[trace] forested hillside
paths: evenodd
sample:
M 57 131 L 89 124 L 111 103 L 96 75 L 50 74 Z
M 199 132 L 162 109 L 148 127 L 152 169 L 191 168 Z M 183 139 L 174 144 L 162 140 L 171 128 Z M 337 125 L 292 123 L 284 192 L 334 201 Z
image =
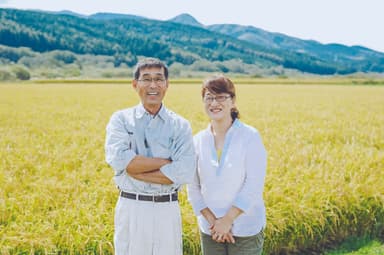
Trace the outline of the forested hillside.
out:
M 11 9 L 0 9 L 0 47 L 0 62 L 4 64 L 18 64 L 28 67 L 25 63 L 18 61 L 31 62 L 30 58 L 38 58 L 43 59 L 40 55 L 54 52 L 63 65 L 76 63 L 80 69 L 78 60 L 86 56 L 87 60 L 93 57 L 101 57 L 108 60 L 116 68 L 123 64 L 130 67 L 142 56 L 153 56 L 163 59 L 170 65 L 175 64 L 181 67 L 197 71 L 208 71 L 229 72 L 256 76 L 265 74 L 274 75 L 283 75 L 292 72 L 326 75 L 335 74 L 346 74 L 358 72 L 384 72 L 384 54 L 362 49 L 366 53 L 362 59 L 355 50 L 348 52 L 345 47 L 338 48 L 331 45 L 327 48 L 322 48 L 322 53 L 315 49 L 311 52 L 310 46 L 298 50 L 297 46 L 281 42 L 281 47 L 278 47 L 278 39 L 274 38 L 275 44 L 264 43 L 271 38 L 267 31 L 264 36 L 266 40 L 250 40 L 228 31 L 236 31 L 235 27 L 231 30 L 226 27 L 208 27 L 183 24 L 182 18 L 171 21 L 159 21 L 131 15 L 101 13 L 89 16 L 83 16 L 70 13 L 52 13 L 36 11 L 27 11 Z M 331 56 L 336 56 L 337 50 L 343 50 L 343 61 Z

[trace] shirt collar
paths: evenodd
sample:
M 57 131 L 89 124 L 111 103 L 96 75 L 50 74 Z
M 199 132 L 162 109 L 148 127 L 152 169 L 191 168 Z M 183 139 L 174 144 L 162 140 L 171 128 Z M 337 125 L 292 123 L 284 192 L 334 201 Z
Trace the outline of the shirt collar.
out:
M 167 119 L 166 118 L 166 107 L 164 105 L 163 103 L 157 115 L 163 120 Z
M 228 130 L 227 132 L 229 132 L 234 129 L 239 127 L 243 124 L 241 122 L 237 117 L 233 122 L 231 126 Z M 212 133 L 211 130 L 212 130 L 211 125 L 211 123 L 209 123 L 207 129 L 210 133 Z
M 144 107 L 142 103 L 141 103 L 137 105 L 136 110 L 136 118 L 140 119 L 141 118 L 145 115 L 143 114 L 147 114 L 151 115 L 151 114 L 147 112 L 147 111 Z M 161 119 L 165 120 L 166 118 L 166 108 L 163 103 L 159 111 L 156 115 L 158 115 Z

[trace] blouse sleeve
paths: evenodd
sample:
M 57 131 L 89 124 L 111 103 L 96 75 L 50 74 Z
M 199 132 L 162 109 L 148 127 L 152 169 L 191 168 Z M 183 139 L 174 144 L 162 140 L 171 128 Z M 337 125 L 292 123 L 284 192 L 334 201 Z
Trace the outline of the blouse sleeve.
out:
M 245 213 L 249 212 L 252 208 L 263 205 L 263 201 L 264 181 L 266 173 L 267 161 L 267 153 L 262 142 L 260 134 L 255 130 L 253 134 L 248 140 L 245 158 L 245 170 L 246 176 L 242 187 L 236 197 L 233 205 L 240 209 Z

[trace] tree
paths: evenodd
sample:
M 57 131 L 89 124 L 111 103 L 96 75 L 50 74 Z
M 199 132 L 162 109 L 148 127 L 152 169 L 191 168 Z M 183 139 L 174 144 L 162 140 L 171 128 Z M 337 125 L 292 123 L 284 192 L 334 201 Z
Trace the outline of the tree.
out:
M 14 66 L 16 67 L 13 67 L 12 71 L 15 75 L 17 79 L 22 80 L 29 80 L 30 78 L 30 73 L 24 68 L 18 66 Z
M 11 72 L 10 74 L 9 72 L 4 70 L 0 70 L 0 81 L 4 81 L 11 80 L 12 78 Z

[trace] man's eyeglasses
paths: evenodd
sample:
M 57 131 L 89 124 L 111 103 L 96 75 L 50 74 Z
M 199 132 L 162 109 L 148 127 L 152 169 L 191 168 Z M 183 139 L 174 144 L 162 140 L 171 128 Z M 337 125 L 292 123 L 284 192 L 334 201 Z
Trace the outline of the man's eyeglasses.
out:
M 163 85 L 165 81 L 165 79 L 161 77 L 156 77 L 154 78 L 147 78 L 139 79 L 138 81 L 142 83 L 147 86 L 148 85 L 152 84 L 153 81 L 156 85 Z
M 223 102 L 229 98 L 231 98 L 231 96 L 229 95 L 220 95 L 216 96 L 205 96 L 203 99 L 205 103 L 212 103 L 215 99 L 215 101 L 221 103 L 219 102 Z

